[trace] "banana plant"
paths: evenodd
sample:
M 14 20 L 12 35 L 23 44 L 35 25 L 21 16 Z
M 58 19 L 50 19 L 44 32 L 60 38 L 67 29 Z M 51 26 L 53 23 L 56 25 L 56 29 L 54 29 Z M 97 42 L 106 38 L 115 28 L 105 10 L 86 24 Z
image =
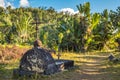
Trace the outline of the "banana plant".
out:
M 89 27 L 88 27 L 87 31 L 86 40 L 86 44 L 85 45 L 87 50 L 90 50 L 89 47 L 93 46 L 89 44 L 96 42 L 94 40 L 95 35 L 94 37 L 94 31 L 98 26 L 101 18 L 100 14 L 96 13 L 95 13 L 93 14 L 92 14 Z
M 106 8 L 101 15 L 100 21 L 101 21 L 98 25 L 96 29 L 95 27 L 94 34 L 95 39 L 94 37 L 95 41 L 99 44 L 97 44 L 100 48 L 101 49 L 106 49 L 107 50 L 108 49 L 107 42 L 111 37 L 112 33 L 111 29 L 112 31 L 112 23 L 110 22 L 108 10 Z M 98 36 L 99 36 L 99 37 L 98 38 Z M 100 44 L 102 45 L 99 45 Z
M 21 14 L 17 20 L 16 20 L 15 24 L 17 32 L 18 38 L 17 36 L 17 40 L 21 43 L 25 42 L 30 39 L 32 38 L 30 37 L 34 37 L 35 29 L 33 25 L 31 25 L 31 24 L 33 20 L 33 19 L 31 15 L 28 16 L 24 14 L 22 14 L 22 16 Z

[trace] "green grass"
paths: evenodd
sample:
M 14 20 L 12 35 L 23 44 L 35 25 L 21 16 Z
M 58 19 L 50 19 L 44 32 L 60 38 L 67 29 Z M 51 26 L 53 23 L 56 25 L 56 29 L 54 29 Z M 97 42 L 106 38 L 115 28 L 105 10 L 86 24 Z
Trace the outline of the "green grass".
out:
M 16 77 L 15 79 L 11 77 L 14 75 L 12 75 L 13 69 L 14 69 L 18 68 L 19 64 L 19 60 L 10 60 L 9 62 L 5 63 L 0 63 L 0 80 L 82 80 L 82 76 L 80 76 L 84 74 L 80 73 L 83 71 L 80 69 L 84 68 L 83 65 L 84 64 L 88 62 L 90 62 L 94 61 L 104 55 L 107 56 L 110 53 L 96 52 L 94 53 L 79 54 L 77 53 L 62 53 L 61 59 L 67 59 L 74 60 L 75 62 L 75 67 L 73 68 L 74 69 L 68 70 L 61 72 L 51 75 L 47 76 L 43 75 L 36 75 L 32 77 L 28 78 L 30 77 Z M 101 80 L 120 80 L 120 63 L 115 63 L 117 64 L 108 61 L 106 56 L 105 59 L 102 62 L 102 67 L 103 67 L 105 68 L 101 68 L 101 74 L 97 76 L 99 76 L 103 78 L 97 80 Z M 57 56 L 56 55 L 52 55 L 55 57 L 53 58 L 57 58 Z M 118 53 L 114 53 L 117 54 L 116 57 L 120 55 Z M 93 80 L 91 79 L 85 79 L 88 80 Z M 88 76 L 89 78 L 89 75 L 85 75 L 87 76 L 86 77 Z M 92 76 L 94 75 L 90 74 Z M 94 79 L 96 80 L 98 79 Z M 102 73 L 103 72 L 105 73 Z
M 0 80 L 8 80 L 12 79 L 12 75 L 13 69 L 14 69 L 18 67 L 18 61 L 10 61 L 6 63 L 0 63 Z

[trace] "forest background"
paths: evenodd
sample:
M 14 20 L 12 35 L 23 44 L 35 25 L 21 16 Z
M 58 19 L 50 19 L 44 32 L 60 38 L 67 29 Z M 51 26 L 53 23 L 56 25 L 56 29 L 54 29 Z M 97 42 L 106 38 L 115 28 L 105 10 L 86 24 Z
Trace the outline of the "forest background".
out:
M 42 42 L 45 47 L 56 50 L 56 51 L 60 50 L 61 51 L 68 51 L 83 52 L 97 50 L 104 50 L 106 51 L 111 50 L 115 50 L 119 48 L 120 28 L 120 7 L 116 8 L 116 11 L 111 11 L 113 10 L 108 11 L 106 8 L 103 12 L 99 13 L 91 13 L 90 8 L 90 4 L 91 3 L 87 2 L 83 4 L 81 4 L 76 6 L 79 12 L 75 14 L 71 14 L 70 12 L 57 12 L 54 8 L 50 7 L 49 8 L 43 7 L 36 8 L 28 7 L 23 7 L 12 9 L 11 6 L 5 7 L 7 8 L 0 7 L 0 44 L 2 45 L 6 45 L 10 44 L 15 45 L 32 45 L 33 43 L 36 39 L 36 35 L 35 24 L 31 24 L 35 22 L 36 18 L 41 24 L 40 23 L 38 27 L 39 29 L 38 35 L 39 33 L 39 38 Z

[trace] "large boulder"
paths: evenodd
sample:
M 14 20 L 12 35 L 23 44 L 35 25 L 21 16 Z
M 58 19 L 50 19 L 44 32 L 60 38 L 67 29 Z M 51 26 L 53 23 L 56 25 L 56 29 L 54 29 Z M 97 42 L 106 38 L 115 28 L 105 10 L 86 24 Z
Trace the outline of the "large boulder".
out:
M 56 65 L 54 60 L 49 52 L 47 50 L 37 47 L 39 48 L 36 47 L 34 48 L 29 50 L 25 53 L 21 59 L 19 69 L 22 71 L 27 71 L 41 73 L 48 74 L 52 74 L 58 71 L 57 65 Z
M 26 75 L 30 76 L 36 74 L 36 73 L 41 74 L 43 74 L 48 75 L 53 74 L 59 71 L 66 69 L 68 69 L 74 66 L 74 61 L 70 60 L 54 60 L 49 51 L 49 50 L 43 48 L 41 42 L 42 41 L 36 40 L 34 43 L 34 48 L 31 49 L 26 52 L 22 57 L 20 61 L 19 69 L 15 69 L 13 72 L 13 76 L 17 74 L 17 75 L 22 76 Z

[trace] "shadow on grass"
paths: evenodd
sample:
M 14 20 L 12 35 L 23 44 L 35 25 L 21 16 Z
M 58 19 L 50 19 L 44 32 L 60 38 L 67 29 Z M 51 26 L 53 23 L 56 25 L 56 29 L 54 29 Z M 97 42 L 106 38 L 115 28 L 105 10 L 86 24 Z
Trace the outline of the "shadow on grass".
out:
M 87 65 L 92 64 L 87 62 L 84 64 L 88 64 L 84 66 L 88 66 L 87 67 L 80 70 L 81 72 L 81 76 L 80 74 L 81 78 L 79 79 L 84 80 L 120 80 L 120 64 L 115 64 L 111 66 L 107 67 L 101 67 L 106 65 L 105 64 L 103 65 L 95 65 L 96 67 L 89 66 Z M 94 63 L 93 64 L 94 66 Z
M 72 80 L 80 80 L 78 79 L 74 79 L 73 74 L 77 75 L 77 76 L 81 75 L 76 71 L 79 69 L 79 66 L 77 65 L 72 68 L 68 70 L 63 71 L 50 75 L 42 75 L 36 74 L 32 76 L 24 76 L 14 75 L 13 77 L 13 69 L 17 68 L 14 66 L 15 67 L 11 67 L 11 64 L 7 64 L 1 63 L 0 66 L 0 80 L 69 80 L 67 79 Z
M 104 58 L 104 59 L 108 57 L 110 55 L 106 56 L 94 55 L 84 55 L 85 56 L 72 57 L 75 58 L 80 58 L 93 59 L 99 59 L 97 58 L 102 59 Z
M 60 72 L 57 73 L 52 75 L 39 75 L 37 74 L 31 77 L 25 76 L 21 77 L 15 76 L 15 78 L 12 78 L 13 74 L 12 76 L 13 69 L 17 68 L 16 64 L 17 65 L 19 64 L 14 63 L 10 64 L 0 64 L 0 80 L 120 80 L 120 64 L 112 64 L 107 62 L 106 59 L 107 59 L 106 56 L 100 55 L 101 56 L 95 55 L 91 56 L 87 55 L 89 56 L 85 55 L 87 56 L 73 56 L 74 62 L 75 60 L 75 65 L 73 69 L 71 69 Z M 98 60 L 98 61 L 94 61 L 96 62 L 89 61 L 89 59 Z M 83 61 L 79 58 L 87 59 L 84 61 Z M 103 60 L 100 63 L 98 62 L 99 60 Z M 84 67 L 82 67 L 82 65 L 87 66 L 86 68 Z M 107 67 L 103 67 L 101 66 L 106 66 L 109 65 L 111 65 Z M 14 64 L 16 65 L 12 67 L 10 67 Z M 97 71 L 96 69 L 97 66 Z M 90 69 L 92 68 L 93 70 Z
M 12 69 L 6 69 L 7 64 L 0 64 L 0 80 L 11 80 L 12 76 Z
M 108 63 L 109 66 L 106 68 L 100 70 L 103 72 L 108 72 L 104 75 L 109 75 L 107 76 L 111 79 L 109 80 L 120 80 L 120 63 L 114 63 L 116 64 L 112 63 Z

